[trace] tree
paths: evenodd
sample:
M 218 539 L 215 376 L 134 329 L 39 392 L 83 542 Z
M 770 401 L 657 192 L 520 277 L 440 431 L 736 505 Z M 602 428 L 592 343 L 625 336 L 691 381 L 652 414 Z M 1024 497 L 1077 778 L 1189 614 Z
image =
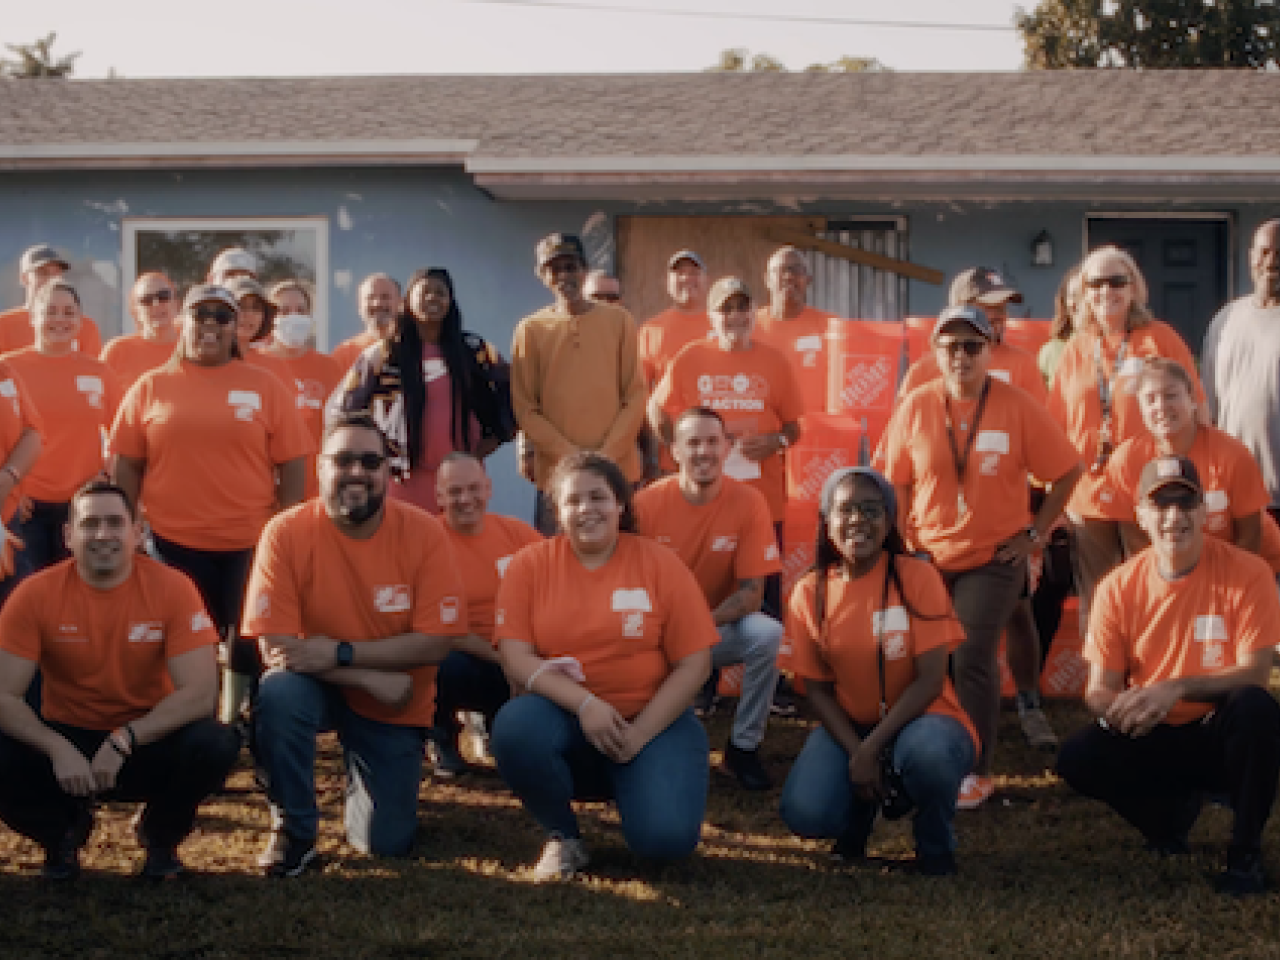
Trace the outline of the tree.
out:
M 1105 67 L 1147 68 L 1244 67 L 1257 68 L 1276 67 L 1280 58 L 1280 9 L 1267 0 L 1042 0 L 1031 13 L 1018 7 L 1014 21 L 1023 38 L 1025 65 L 1031 69 L 1059 69 Z
M 18 56 L 15 60 L 0 60 L 0 74 L 23 79 L 50 78 L 65 78 L 70 76 L 74 69 L 74 61 L 81 55 L 78 51 L 55 60 L 51 49 L 57 34 L 52 32 L 46 37 L 29 44 L 6 44 L 7 49 Z
M 716 64 L 708 68 L 708 72 L 788 72 L 784 63 L 775 57 L 766 53 L 758 53 L 752 56 L 746 48 L 730 48 L 722 51 Z M 806 72 L 836 72 L 849 73 L 869 71 L 881 71 L 889 69 L 875 58 L 854 57 L 846 55 L 829 64 L 818 63 L 812 64 L 805 68 Z
M 806 72 L 843 73 L 878 72 L 884 72 L 890 69 L 876 58 L 845 55 L 828 64 L 819 63 L 811 64 L 805 68 Z

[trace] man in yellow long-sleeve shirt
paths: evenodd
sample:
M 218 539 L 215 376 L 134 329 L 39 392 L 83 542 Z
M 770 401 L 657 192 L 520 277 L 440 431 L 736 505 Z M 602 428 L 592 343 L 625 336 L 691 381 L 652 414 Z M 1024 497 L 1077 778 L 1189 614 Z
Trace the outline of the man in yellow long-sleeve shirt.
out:
M 543 238 L 536 247 L 536 273 L 555 297 L 554 303 L 523 319 L 515 330 L 511 354 L 512 401 L 519 426 L 534 449 L 534 481 L 542 490 L 559 459 L 580 449 L 597 450 L 615 461 L 630 481 L 639 481 L 642 472 L 636 439 L 644 420 L 646 391 L 637 353 L 637 332 L 630 312 L 619 306 L 587 300 L 582 292 L 588 266 L 580 238 L 558 233 Z

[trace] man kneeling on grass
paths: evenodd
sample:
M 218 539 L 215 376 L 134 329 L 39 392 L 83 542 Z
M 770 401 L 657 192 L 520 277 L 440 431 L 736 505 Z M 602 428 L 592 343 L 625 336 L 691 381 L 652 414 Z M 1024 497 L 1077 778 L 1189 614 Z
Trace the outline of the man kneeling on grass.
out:
M 184 870 L 175 848 L 192 831 L 199 803 L 223 785 L 240 749 L 239 735 L 213 718 L 217 700 L 216 633 L 194 585 L 183 575 L 137 552 L 141 527 L 123 490 L 105 481 L 93 481 L 73 495 L 65 537 L 71 558 L 23 582 L 5 605 L 0 626 L 0 818 L 18 832 L 35 840 L 45 851 L 44 877 L 68 881 L 79 874 L 79 851 L 92 832 L 94 800 L 142 800 L 146 805 L 135 821 L 136 836 L 146 851 L 141 877 L 172 880 Z M 42 676 L 42 710 L 38 716 L 23 699 L 38 667 Z
M 343 749 L 347 776 L 346 825 L 349 842 L 362 852 L 388 856 L 407 856 L 414 840 L 426 734 L 433 718 L 435 668 L 467 628 L 461 581 L 447 537 L 436 519 L 412 505 L 386 498 L 389 473 L 386 440 L 371 417 L 350 413 L 333 421 L 326 430 L 319 461 L 320 496 L 277 515 L 265 528 L 257 550 L 245 604 L 244 635 L 258 636 L 268 672 L 263 676 L 254 710 L 255 750 L 265 778 L 275 831 L 259 863 L 271 877 L 293 877 L 315 862 L 319 815 L 315 791 L 316 737 L 326 729 L 336 730 Z
M 1096 590 L 1084 655 L 1091 665 L 1085 701 L 1099 719 L 1063 745 L 1057 771 L 1075 790 L 1106 802 L 1143 834 L 1151 848 L 1162 855 L 1184 853 L 1205 793 L 1225 793 L 1236 818 L 1219 889 L 1237 895 L 1260 893 L 1266 884 L 1261 855 L 1261 838 L 1280 780 L 1280 708 L 1266 688 L 1280 621 L 1280 605 L 1270 567 L 1258 557 L 1204 534 L 1206 511 L 1199 473 L 1189 458 L 1166 456 L 1149 462 L 1138 484 L 1138 519 L 1152 545 L 1106 577 Z

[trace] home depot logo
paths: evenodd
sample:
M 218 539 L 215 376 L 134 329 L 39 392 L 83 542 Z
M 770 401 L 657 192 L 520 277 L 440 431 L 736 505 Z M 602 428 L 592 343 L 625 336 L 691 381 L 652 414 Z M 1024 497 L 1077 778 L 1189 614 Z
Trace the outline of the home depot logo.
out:
M 102 377 L 90 375 L 76 376 L 77 391 L 84 395 L 90 406 L 100 409 L 103 403 L 104 386 Z
M 162 642 L 164 638 L 163 624 L 157 622 L 130 623 L 128 630 L 128 641 L 132 643 L 155 642 Z
M 891 406 L 894 390 L 894 362 L 887 356 L 869 356 L 847 355 L 841 358 L 842 371 L 840 397 L 841 403 L 845 410 L 876 409 L 888 410 Z
M 837 449 L 816 451 L 801 465 L 799 477 L 794 477 L 792 499 L 796 499 L 814 502 L 818 501 L 822 487 L 830 475 L 838 469 L 853 465 L 852 458 L 854 451 Z
M 737 548 L 738 541 L 736 537 L 730 536 L 716 536 L 711 545 L 711 552 L 726 552 L 730 553 L 734 552 Z
M 396 613 L 408 611 L 411 605 L 410 591 L 407 585 L 389 585 L 376 587 L 374 591 L 374 606 L 380 613 Z
M 228 396 L 228 403 L 235 411 L 237 418 L 243 421 L 251 421 L 257 411 L 261 410 L 262 405 L 260 395 L 254 391 L 230 390 Z

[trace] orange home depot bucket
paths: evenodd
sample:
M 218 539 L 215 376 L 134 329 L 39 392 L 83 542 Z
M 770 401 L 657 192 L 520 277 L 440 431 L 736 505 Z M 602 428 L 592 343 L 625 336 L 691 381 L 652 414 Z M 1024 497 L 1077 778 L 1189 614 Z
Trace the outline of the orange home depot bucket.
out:
M 812 565 L 814 558 L 818 505 L 815 497 L 814 501 L 789 501 L 786 507 L 783 532 L 784 549 L 782 559 L 782 593 L 785 608 L 793 585 Z
M 787 451 L 786 464 L 787 495 L 789 501 L 800 501 L 817 504 L 822 486 L 829 475 L 840 468 L 868 464 L 878 436 L 870 435 L 875 428 L 868 417 L 859 418 L 808 412 L 801 419 L 801 438 Z M 882 430 L 883 423 L 878 419 L 876 423 Z M 864 435 L 863 423 L 868 426 Z
M 1083 642 L 1078 633 L 1078 600 L 1072 596 L 1064 605 L 1061 624 L 1045 659 L 1041 673 L 1040 688 L 1043 696 L 1053 698 L 1079 698 L 1083 696 L 1088 678 L 1089 668 L 1082 655 Z
M 865 321 L 834 318 L 828 322 L 828 361 L 827 412 L 834 415 L 869 416 L 892 411 L 898 385 L 905 374 L 906 363 L 903 353 L 903 326 L 895 321 Z
M 1004 337 L 1005 342 L 1020 348 L 1034 356 L 1038 355 L 1040 349 L 1048 340 L 1050 336 L 1051 321 L 1035 319 L 1017 319 L 1011 318 L 1006 321 Z

